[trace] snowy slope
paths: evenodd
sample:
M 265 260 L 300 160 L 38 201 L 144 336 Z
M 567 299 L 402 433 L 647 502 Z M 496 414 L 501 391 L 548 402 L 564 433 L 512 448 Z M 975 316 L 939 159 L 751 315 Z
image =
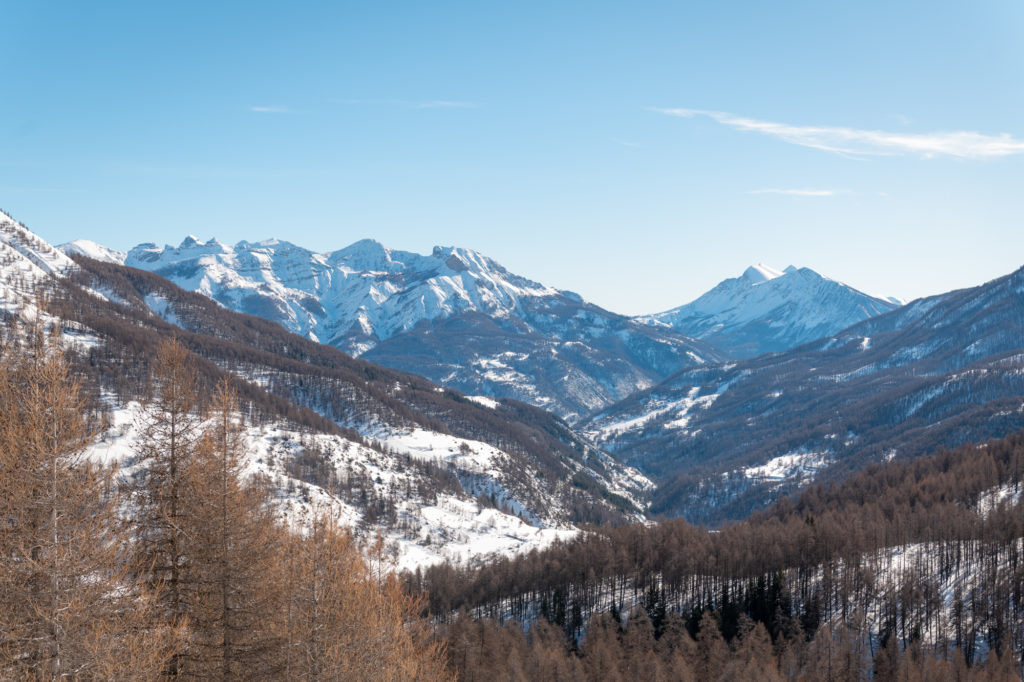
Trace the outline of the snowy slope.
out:
M 237 363 L 246 339 L 233 336 L 230 344 L 221 347 L 229 359 L 210 354 L 209 359 L 238 374 L 251 399 L 275 385 L 294 398 L 271 420 L 265 412 L 259 426 L 247 428 L 249 472 L 267 474 L 275 485 L 275 498 L 283 513 L 299 523 L 319 507 L 330 507 L 345 524 L 369 541 L 381 532 L 399 566 L 410 568 L 443 560 L 477 561 L 493 555 L 525 551 L 578 532 L 570 520 L 580 502 L 600 505 L 602 495 L 622 500 L 622 506 L 641 511 L 650 480 L 586 444 L 550 416 L 527 406 L 508 406 L 486 398 L 467 400 L 419 379 L 354 360 L 330 348 L 325 367 L 312 368 L 257 348 L 248 350 L 248 358 L 266 358 L 265 364 Z M 91 264 L 114 279 L 106 282 L 3 214 L 0 220 L 0 305 L 7 310 L 25 310 L 24 302 L 33 300 L 40 284 L 55 274 L 49 312 L 64 322 L 66 347 L 89 357 L 76 366 L 89 390 L 102 391 L 109 426 L 90 447 L 90 456 L 124 466 L 124 474 L 133 468 L 132 445 L 138 435 L 138 405 L 105 387 L 118 384 L 125 354 L 139 339 L 149 338 L 150 348 L 186 315 L 194 324 L 206 307 L 218 312 L 209 325 L 225 336 L 238 321 L 207 299 L 183 301 L 189 295 L 158 276 L 135 272 L 158 288 L 131 291 L 121 266 Z M 359 431 L 297 426 L 287 417 L 303 406 L 301 388 L 312 377 L 331 383 L 323 392 Z M 309 354 L 321 347 L 264 322 L 263 340 L 277 333 L 285 344 Z M 529 446 L 539 425 L 563 447 L 541 447 L 548 461 L 533 459 Z M 453 435 L 470 423 L 483 440 Z M 380 385 L 409 396 L 406 402 L 386 397 Z M 515 420 L 520 414 L 552 422 L 532 425 Z M 75 316 L 87 310 L 94 327 L 88 327 Z M 243 318 L 239 325 L 251 330 L 251 318 Z M 207 348 L 216 348 L 216 341 L 208 339 Z M 117 349 L 104 356 L 108 344 Z M 383 378 L 371 386 L 373 374 Z M 582 491 L 579 482 L 593 487 Z
M 898 302 L 876 298 L 821 275 L 810 269 L 790 266 L 782 272 L 761 264 L 748 268 L 741 276 L 725 280 L 693 302 L 662 313 L 636 318 L 646 323 L 666 326 L 689 336 L 706 340 L 729 352 L 736 360 L 751 357 L 767 352 L 778 352 L 835 333 L 867 318 L 890 311 L 899 306 Z
M 52 276 L 62 276 L 74 268 L 74 264 L 65 254 L 48 244 L 5 213 L 0 212 L 0 303 L 6 312 L 33 304 L 39 286 Z
M 466 493 L 430 493 L 431 484 L 421 471 L 406 465 L 404 458 L 411 451 L 414 455 L 437 435 L 412 435 L 407 449 L 392 441 L 394 448 L 384 453 L 335 435 L 303 433 L 284 423 L 248 427 L 245 431 L 247 475 L 263 475 L 273 485 L 275 506 L 299 528 L 316 514 L 327 510 L 368 545 L 380 534 L 384 537 L 388 554 L 400 570 L 442 562 L 477 563 L 499 555 L 509 555 L 543 547 L 556 539 L 566 539 L 579 531 L 567 524 L 532 524 L 514 514 L 484 505 Z M 93 442 L 86 454 L 94 460 L 119 467 L 123 476 L 135 469 L 134 451 L 144 414 L 138 403 L 120 405 L 108 396 L 113 408 L 108 416 L 110 427 Z M 337 487 L 351 489 L 351 494 L 326 489 L 304 478 L 293 461 L 314 450 L 344 484 Z M 357 500 L 364 495 L 386 501 L 385 506 L 396 522 L 374 517 Z M 431 457 L 443 458 L 443 451 L 430 453 Z
M 732 363 L 688 369 L 591 417 L 578 427 L 594 441 L 655 478 L 660 490 L 653 508 L 707 521 L 727 505 L 734 505 L 726 515 L 743 515 L 788 487 L 799 486 L 815 476 L 854 470 L 873 461 L 924 454 L 935 449 L 1009 435 L 1024 425 L 1024 268 L 980 286 L 917 300 L 888 313 L 866 319 L 838 333 L 789 350 Z
M 384 365 L 416 373 L 466 393 L 518 399 L 547 409 L 573 420 L 656 383 L 678 369 L 721 359 L 714 348 L 668 329 L 642 324 L 587 303 L 574 293 L 551 288 L 518 276 L 478 252 L 454 247 L 435 247 L 429 256 L 391 249 L 368 239 L 331 253 L 316 253 L 284 241 L 240 242 L 232 246 L 213 239 L 203 242 L 190 235 L 178 247 L 142 244 L 129 251 L 124 264 L 154 272 L 186 289 L 202 293 L 229 309 L 265 317 L 296 333 Z M 99 252 L 95 247 L 78 245 L 78 253 Z
M 127 256 L 127 253 L 109 248 L 91 240 L 83 239 L 78 239 L 62 244 L 57 247 L 66 254 L 77 254 L 104 262 L 110 263 L 123 264 Z

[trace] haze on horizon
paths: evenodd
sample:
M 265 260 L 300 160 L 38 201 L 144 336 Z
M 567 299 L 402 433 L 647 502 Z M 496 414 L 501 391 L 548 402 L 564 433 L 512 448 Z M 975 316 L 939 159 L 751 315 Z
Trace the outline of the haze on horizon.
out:
M 396 249 L 428 253 L 435 244 L 474 248 L 521 275 L 579 294 L 617 313 L 651 313 L 681 305 L 754 263 L 805 266 L 877 296 L 912 298 L 982 283 L 1023 266 L 1024 92 L 1011 86 L 1024 80 L 1024 5 L 1008 1 L 977 3 L 788 3 L 784 8 L 751 2 L 698 8 L 662 1 L 628 8 L 609 3 L 485 5 L 474 3 L 363 5 L 316 3 L 284 9 L 265 3 L 195 3 L 132 7 L 66 2 L 4 4 L 6 55 L 0 69 L 5 105 L 0 111 L 0 205 L 53 244 L 83 237 L 120 250 L 145 241 L 176 244 L 188 233 L 229 242 L 275 237 L 326 252 L 368 236 Z

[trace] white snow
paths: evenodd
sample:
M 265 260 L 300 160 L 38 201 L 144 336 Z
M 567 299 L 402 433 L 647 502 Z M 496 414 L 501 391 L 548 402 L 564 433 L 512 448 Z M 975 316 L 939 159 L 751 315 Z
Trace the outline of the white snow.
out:
M 150 294 L 145 297 L 145 303 L 154 314 L 171 324 L 178 325 L 178 319 L 174 312 L 173 307 L 168 300 L 164 296 L 157 294 Z
M 77 254 L 85 256 L 92 259 L 115 264 L 123 264 L 128 253 L 106 247 L 93 241 L 85 239 L 78 239 L 62 244 L 57 247 L 66 254 Z
M 664 312 L 638 317 L 637 321 L 649 324 L 665 324 L 676 330 L 698 338 L 706 338 L 743 330 L 749 326 L 760 336 L 788 347 L 830 335 L 866 318 L 894 309 L 897 305 L 889 301 L 873 297 L 840 282 L 827 278 L 808 268 L 788 267 L 782 272 L 761 264 L 750 267 L 739 277 L 724 280 L 712 289 L 692 302 Z
M 415 471 L 403 466 L 395 455 L 382 453 L 337 436 L 305 434 L 279 424 L 258 427 L 250 426 L 244 431 L 247 448 L 245 474 L 266 476 L 274 486 L 274 503 L 285 518 L 301 529 L 314 515 L 327 509 L 344 525 L 354 530 L 358 538 L 371 542 L 380 531 L 397 568 L 408 569 L 448 560 L 463 563 L 480 562 L 496 555 L 507 555 L 542 548 L 557 539 L 567 539 L 578 532 L 574 527 L 537 527 L 514 515 L 480 505 L 475 499 L 443 493 L 433 497 L 404 492 L 417 490 L 421 484 Z M 288 462 L 309 446 L 325 452 L 340 477 L 359 474 L 372 483 L 378 494 L 392 499 L 405 527 L 390 527 L 380 523 L 367 525 L 362 510 L 315 484 L 296 479 L 289 471 Z M 129 475 L 137 466 L 133 455 L 144 413 L 137 402 L 111 409 L 109 426 L 86 451 L 87 456 L 108 466 L 120 466 L 122 475 Z M 389 444 L 425 458 L 460 459 L 484 468 L 492 458 L 503 454 L 483 444 L 420 431 L 389 439 Z M 458 448 L 466 442 L 477 451 L 466 455 Z
M 501 404 L 493 398 L 486 396 L 466 396 L 467 399 L 482 406 L 492 409 L 497 409 Z
M 5 213 L 0 212 L 0 308 L 9 313 L 21 308 L 34 310 L 34 305 L 37 285 L 50 276 L 60 276 L 74 269 L 74 263 L 65 255 L 28 230 Z
M 1013 483 L 1012 482 L 995 487 L 984 492 L 980 495 L 977 504 L 977 511 L 980 516 L 986 517 L 999 506 L 1003 505 L 1012 507 L 1020 504 L 1023 485 L 1019 482 Z
M 756 284 L 762 283 L 783 276 L 783 272 L 770 267 L 762 263 L 758 263 L 747 268 L 742 277 Z
M 820 469 L 829 463 L 828 452 L 792 452 L 772 459 L 763 465 L 742 470 L 747 478 L 763 481 L 784 481 L 796 478 L 806 478 L 812 476 Z
M 240 242 L 231 247 L 213 239 L 205 243 L 190 235 L 178 247 L 141 244 L 128 252 L 124 264 L 164 274 L 180 286 L 219 299 L 239 302 L 238 309 L 249 296 L 272 302 L 275 309 L 284 311 L 278 321 L 297 334 L 330 338 L 352 333 L 345 350 L 359 355 L 381 340 L 415 327 L 418 323 L 463 312 L 480 312 L 497 317 L 507 316 L 520 307 L 523 298 L 558 296 L 558 291 L 512 274 L 479 253 L 455 247 L 436 247 L 429 256 L 389 249 L 369 239 L 332 253 L 315 253 L 284 241 Z M 308 307 L 309 300 L 315 300 L 319 306 Z M 93 253 L 96 248 L 82 246 Z

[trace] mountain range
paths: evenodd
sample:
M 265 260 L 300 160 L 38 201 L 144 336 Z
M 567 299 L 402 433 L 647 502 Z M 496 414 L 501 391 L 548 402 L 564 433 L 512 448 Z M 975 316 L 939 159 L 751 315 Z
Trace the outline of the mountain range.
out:
M 662 313 L 631 318 L 606 311 L 575 296 L 511 274 L 492 260 L 469 250 L 437 247 L 429 257 L 390 249 L 369 240 L 323 255 L 275 240 L 228 245 L 189 237 L 177 247 L 143 244 L 124 255 L 81 241 L 64 249 L 137 267 L 165 277 L 224 306 L 268 318 L 312 340 L 322 340 L 366 360 L 412 372 L 480 399 L 513 397 L 569 419 L 571 436 L 640 470 L 655 483 L 651 511 L 709 523 L 741 516 L 816 479 L 836 478 L 875 462 L 1003 435 L 1024 427 L 1021 271 L 978 287 L 908 303 L 874 297 L 805 268 L 754 266 L 688 304 Z
M 363 539 L 382 535 L 399 565 L 410 568 L 442 560 L 477 561 L 494 554 L 523 551 L 575 533 L 577 525 L 642 518 L 651 481 L 587 442 L 558 418 L 536 407 L 510 400 L 463 395 L 417 376 L 375 365 L 293 333 L 270 321 L 226 309 L 205 295 L 185 291 L 160 275 L 76 255 L 73 261 L 6 215 L 0 214 L 0 273 L 8 321 L 20 315 L 42 315 L 61 328 L 77 375 L 103 425 L 88 452 L 91 457 L 132 469 L 140 401 L 145 401 L 150 363 L 160 343 L 174 337 L 190 352 L 200 383 L 209 387 L 229 376 L 247 415 L 247 469 L 273 483 L 277 505 L 297 523 L 326 505 Z
M 335 252 L 319 254 L 283 241 L 240 242 L 232 246 L 189 236 L 178 247 L 141 244 L 124 254 L 84 240 L 62 246 L 67 251 L 154 272 L 191 291 L 202 293 L 229 309 L 265 317 L 294 332 L 380 364 L 415 373 L 462 392 L 523 400 L 574 422 L 657 383 L 681 369 L 779 351 L 837 331 L 853 323 L 897 307 L 804 268 L 777 272 L 765 266 L 750 267 L 741 277 L 727 280 L 694 302 L 661 314 L 631 318 L 604 310 L 572 292 L 554 289 L 514 274 L 483 254 L 457 247 L 437 247 L 427 256 L 388 248 L 365 239 Z
M 523 400 L 574 420 L 654 384 L 680 368 L 724 359 L 713 347 L 668 329 L 648 326 L 586 302 L 577 294 L 548 287 L 514 274 L 487 257 L 467 249 L 437 246 L 429 256 L 391 249 L 369 239 L 323 255 L 276 239 L 230 245 L 188 237 L 177 247 L 141 244 L 123 255 L 123 264 L 157 273 L 185 289 L 202 293 L 229 309 L 265 317 L 294 332 L 371 361 L 415 373 L 462 392 Z M 67 250 L 118 262 L 121 255 L 91 243 L 79 242 L 64 246 Z
M 820 477 L 836 477 L 878 461 L 924 454 L 933 450 L 1003 436 L 1024 428 L 1024 273 L 1023 269 L 979 286 L 919 300 L 788 351 L 738 362 L 687 370 L 594 416 L 580 428 L 599 444 L 641 468 L 660 483 L 653 509 L 702 521 L 742 516 L 766 500 Z

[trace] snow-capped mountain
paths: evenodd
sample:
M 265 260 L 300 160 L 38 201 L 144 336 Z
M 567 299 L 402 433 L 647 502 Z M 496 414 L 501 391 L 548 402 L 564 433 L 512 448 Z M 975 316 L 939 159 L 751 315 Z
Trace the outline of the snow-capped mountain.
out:
M 761 264 L 748 268 L 741 276 L 725 280 L 693 302 L 662 313 L 640 317 L 638 321 L 665 326 L 683 334 L 708 341 L 737 359 L 750 358 L 766 352 L 779 352 L 837 332 L 864 319 L 895 309 L 901 304 L 897 301 L 877 298 L 825 277 L 810 269 L 789 266 L 782 272 Z
M 663 327 L 642 324 L 584 301 L 577 294 L 548 287 L 514 274 L 478 252 L 454 247 L 436 247 L 429 256 L 391 249 L 369 239 L 330 253 L 316 253 L 284 241 L 240 242 L 231 247 L 214 239 L 204 242 L 189 236 L 177 247 L 142 244 L 128 251 L 124 264 L 157 273 L 184 288 L 204 294 L 229 309 L 261 316 L 304 336 L 387 366 L 411 371 L 467 393 L 513 398 L 549 409 L 565 418 L 577 418 L 654 384 L 680 368 L 718 360 L 721 356 L 710 346 Z M 98 251 L 93 246 L 75 252 Z
M 980 286 L 914 301 L 894 311 L 865 320 L 834 335 L 786 351 L 734 363 L 689 369 L 604 411 L 580 426 L 594 441 L 655 477 L 659 487 L 654 509 L 704 519 L 742 516 L 777 494 L 819 476 L 851 471 L 873 461 L 923 454 L 938 448 L 1004 436 L 1024 427 L 1024 268 Z
M 420 322 L 467 312 L 480 312 L 500 319 L 512 316 L 525 298 L 557 296 L 560 292 L 509 273 L 489 259 L 466 249 L 436 247 L 430 256 L 389 249 L 369 238 L 332 253 L 319 254 L 287 242 L 274 239 L 253 243 L 243 241 L 231 246 L 212 239 L 204 243 L 189 235 L 178 247 L 142 244 L 128 251 L 124 264 L 161 274 L 184 288 L 203 293 L 231 309 L 275 320 L 290 330 L 358 356 L 381 341 L 416 326 Z
M 588 443 L 555 416 L 525 404 L 457 394 L 416 377 L 365 362 L 293 334 L 268 321 L 228 311 L 205 296 L 187 292 L 156 275 L 97 260 L 80 259 L 78 264 L 5 215 L 0 222 L 0 301 L 6 312 L 37 314 L 64 326 L 65 340 L 75 359 L 74 373 L 97 406 L 104 406 L 106 428 L 87 451 L 92 458 L 133 467 L 132 444 L 138 436 L 137 403 L 155 347 L 161 340 L 175 335 L 191 352 L 202 384 L 230 375 L 249 419 L 247 467 L 274 483 L 276 505 L 299 525 L 317 508 L 328 507 L 361 537 L 371 539 L 381 532 L 399 565 L 408 568 L 444 560 L 479 561 L 490 555 L 524 551 L 576 533 L 576 523 L 641 515 L 650 481 Z M 47 295 L 43 312 L 31 307 L 39 292 Z
M 83 239 L 78 239 L 62 244 L 57 247 L 66 254 L 76 254 L 84 256 L 104 262 L 110 263 L 123 264 L 128 253 L 109 248 L 91 240 Z

